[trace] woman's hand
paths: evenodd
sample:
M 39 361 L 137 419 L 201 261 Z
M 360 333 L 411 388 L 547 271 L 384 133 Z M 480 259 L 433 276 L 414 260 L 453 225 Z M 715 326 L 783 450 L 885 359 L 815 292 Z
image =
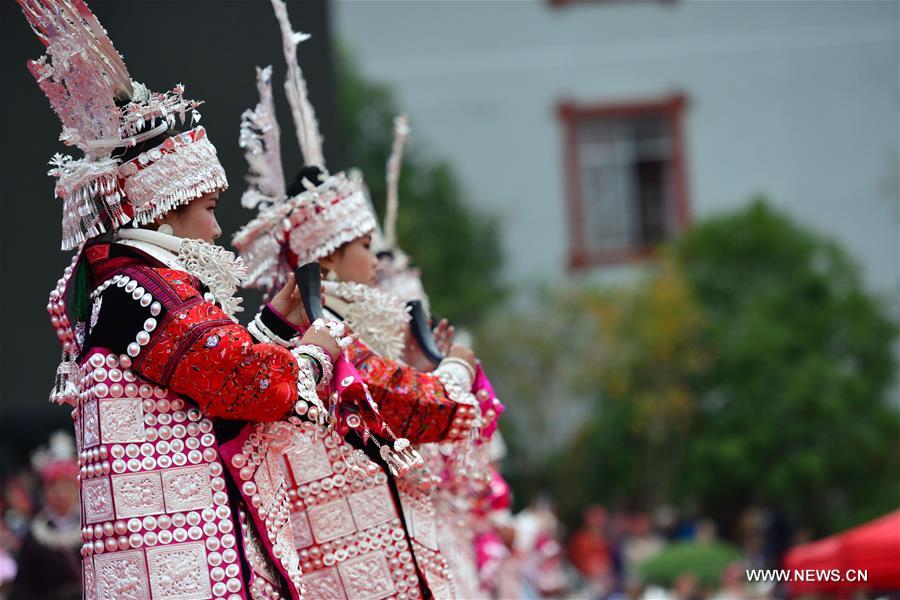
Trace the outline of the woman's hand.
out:
M 297 329 L 303 329 L 309 325 L 309 321 L 305 312 L 300 291 L 296 284 L 294 273 L 290 273 L 284 286 L 275 296 L 270 302 L 271 306 L 291 324 Z
M 455 333 L 455 328 L 445 319 L 441 319 L 441 320 L 434 329 L 433 332 L 435 343 L 440 353 L 446 356 L 450 351 Z
M 437 365 L 423 353 L 412 332 L 411 324 L 406 327 L 405 343 L 402 357 L 404 362 L 415 369 L 422 372 L 430 372 L 434 370 Z
M 474 352 L 468 347 L 453 343 L 447 356 L 458 358 L 464 360 L 470 365 L 474 372 L 477 368 L 477 361 Z
M 332 337 L 327 328 L 323 328 L 318 332 L 314 328 L 310 327 L 302 337 L 300 341 L 301 344 L 310 344 L 318 346 L 325 350 L 329 355 L 333 363 L 341 354 L 341 349 L 336 340 Z
M 327 328 L 317 331 L 310 326 L 310 322 L 304 307 L 299 289 L 296 284 L 295 277 L 293 273 L 288 276 L 284 286 L 271 301 L 271 306 L 297 329 L 307 328 L 299 343 L 316 345 L 324 349 L 334 362 L 341 354 L 341 349 L 336 341 L 330 334 Z

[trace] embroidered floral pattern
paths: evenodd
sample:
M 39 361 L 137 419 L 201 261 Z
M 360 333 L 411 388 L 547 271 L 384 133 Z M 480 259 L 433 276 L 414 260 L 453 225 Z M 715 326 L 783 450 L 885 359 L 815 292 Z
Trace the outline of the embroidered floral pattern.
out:
M 150 595 L 143 552 L 139 550 L 126 551 L 95 556 L 96 581 L 97 597 L 104 599 L 129 600 L 146 600 Z
M 457 405 L 447 395 L 439 380 L 435 377 L 376 355 L 358 339 L 347 349 L 350 360 L 360 372 L 383 416 L 396 435 L 407 439 L 416 444 L 443 440 L 447 436 Z
M 166 470 L 162 472 L 162 480 L 166 509 L 170 512 L 196 509 L 212 506 L 211 484 L 208 469 L 205 465 L 194 467 Z
M 221 339 L 215 348 L 206 348 L 204 338 L 197 339 L 178 359 L 170 383 L 171 388 L 196 400 L 208 415 L 263 421 L 270 421 L 282 417 L 290 410 L 297 398 L 297 363 L 286 349 L 266 344 L 253 344 L 250 334 L 236 323 L 218 327 L 212 330 Z M 269 380 L 268 386 L 260 386 L 259 381 Z
M 203 600 L 211 597 L 211 586 L 206 564 L 206 552 L 202 542 L 198 542 L 146 549 L 151 589 L 154 600 Z
M 349 596 L 355 600 L 377 600 L 391 595 L 394 591 L 394 583 L 391 577 L 385 557 L 380 553 L 373 552 L 368 554 L 343 562 L 338 567 L 341 577 Z
M 125 475 L 115 475 L 112 479 L 113 493 L 116 509 L 116 518 L 124 518 L 157 514 L 164 512 L 164 504 L 160 472 L 150 472 Z
M 255 344 L 246 329 L 236 324 L 218 307 L 200 298 L 187 273 L 169 269 L 142 269 L 129 270 L 142 272 L 142 284 L 154 285 L 153 296 L 165 304 L 166 313 L 134 361 L 134 369 L 145 376 L 195 400 L 206 413 L 212 416 L 267 421 L 281 417 L 289 411 L 296 399 L 297 363 L 286 349 L 264 344 Z

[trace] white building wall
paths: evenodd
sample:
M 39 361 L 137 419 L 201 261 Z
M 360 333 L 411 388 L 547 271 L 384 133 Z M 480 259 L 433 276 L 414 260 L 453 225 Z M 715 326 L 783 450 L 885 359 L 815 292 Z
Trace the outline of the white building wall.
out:
M 584 2 L 556 8 L 541 0 L 415 2 L 342 0 L 333 4 L 335 35 L 352 48 L 366 75 L 393 86 L 401 107 L 411 115 L 414 136 L 454 165 L 473 203 L 502 217 L 507 278 L 515 282 L 559 277 L 566 272 L 567 238 L 562 129 L 555 107 L 562 98 L 584 103 L 660 98 L 676 90 L 686 93 L 689 104 L 685 117 L 689 196 L 692 219 L 740 205 L 759 192 L 803 222 L 841 240 L 863 265 L 869 285 L 889 298 L 900 298 L 898 176 L 900 117 L 900 4 L 893 1 L 756 1 Z

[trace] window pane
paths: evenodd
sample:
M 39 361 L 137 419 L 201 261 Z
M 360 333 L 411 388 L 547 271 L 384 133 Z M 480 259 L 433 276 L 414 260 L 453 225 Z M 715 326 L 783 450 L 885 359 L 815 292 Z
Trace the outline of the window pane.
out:
M 579 169 L 583 206 L 585 240 L 589 250 L 597 251 L 639 248 L 665 241 L 673 230 L 671 181 L 672 143 L 668 118 L 665 114 L 618 118 L 585 118 L 579 124 L 577 135 Z
M 627 171 L 613 164 L 609 164 L 582 170 L 582 189 L 586 198 L 592 198 L 584 205 L 584 224 L 587 244 L 590 249 L 611 250 L 633 245 L 634 225 L 634 216 L 629 201 L 632 185 L 627 175 Z
M 656 244 L 665 240 L 668 236 L 667 200 L 666 187 L 667 163 L 657 160 L 649 160 L 635 162 L 633 173 L 637 192 L 635 200 L 635 206 L 638 213 L 639 231 L 636 236 L 644 245 Z

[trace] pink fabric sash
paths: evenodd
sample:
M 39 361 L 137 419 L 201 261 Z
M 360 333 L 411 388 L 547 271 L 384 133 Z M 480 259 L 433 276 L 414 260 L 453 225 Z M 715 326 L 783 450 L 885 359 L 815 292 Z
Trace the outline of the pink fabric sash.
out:
M 504 411 L 505 407 L 502 402 L 498 399 L 490 382 L 487 377 L 480 363 L 477 367 L 475 379 L 473 385 L 473 391 L 479 403 L 485 424 L 482 430 L 482 439 L 487 442 L 496 430 L 498 421 L 500 416 Z

